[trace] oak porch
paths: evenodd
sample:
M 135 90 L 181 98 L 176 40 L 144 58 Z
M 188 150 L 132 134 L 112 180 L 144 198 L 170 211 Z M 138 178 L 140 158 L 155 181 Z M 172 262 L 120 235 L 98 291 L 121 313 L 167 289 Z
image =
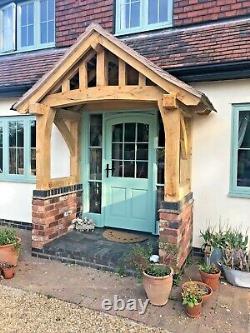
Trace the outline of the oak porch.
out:
M 187 238 L 187 242 L 184 254 L 178 250 L 183 226 L 181 222 L 178 228 L 171 228 L 171 220 L 183 221 L 183 211 L 188 211 L 187 223 L 191 226 L 192 200 L 190 196 L 191 188 L 191 119 L 196 113 L 205 114 L 211 111 L 212 107 L 206 97 L 187 85 L 158 68 L 99 27 L 95 25 L 87 29 L 85 33 L 51 72 L 50 72 L 22 98 L 16 105 L 16 109 L 21 113 L 28 113 L 37 115 L 37 192 L 46 190 L 50 197 L 53 189 L 61 188 L 66 186 L 70 189 L 80 183 L 80 120 L 83 112 L 97 109 L 100 104 L 105 111 L 130 108 L 144 110 L 154 107 L 160 111 L 165 132 L 165 164 L 164 187 L 164 201 L 160 216 L 160 235 L 161 253 L 163 257 L 176 260 L 176 266 L 180 266 L 190 250 L 190 230 Z M 51 133 L 53 123 L 58 127 L 70 151 L 70 177 L 52 179 L 50 167 L 51 161 Z M 44 220 L 33 224 L 36 226 L 43 225 L 41 232 L 34 230 L 33 245 L 42 247 L 45 243 L 67 231 L 67 226 L 70 221 L 60 216 L 64 225 L 60 232 L 57 231 L 56 216 L 47 216 L 46 208 L 35 209 L 35 220 L 37 211 L 44 213 Z M 39 198 L 35 200 L 40 207 L 47 206 Z M 79 202 L 74 202 L 73 216 L 78 208 Z M 53 232 L 47 230 L 52 222 Z M 175 246 L 175 255 L 171 252 Z M 53 218 L 46 222 L 46 217 Z M 47 204 L 51 205 L 51 199 Z

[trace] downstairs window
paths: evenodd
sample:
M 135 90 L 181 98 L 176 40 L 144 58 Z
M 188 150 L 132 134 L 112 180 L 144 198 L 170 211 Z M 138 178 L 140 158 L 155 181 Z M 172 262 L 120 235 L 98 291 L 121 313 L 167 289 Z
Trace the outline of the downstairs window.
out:
M 19 117 L 1 117 L 0 120 L 0 181 L 9 181 L 32 182 L 35 180 L 36 168 L 36 125 L 35 118 L 18 116 Z
M 234 196 L 250 197 L 250 104 L 239 104 L 233 106 L 232 123 L 232 137 L 231 170 L 230 194 Z

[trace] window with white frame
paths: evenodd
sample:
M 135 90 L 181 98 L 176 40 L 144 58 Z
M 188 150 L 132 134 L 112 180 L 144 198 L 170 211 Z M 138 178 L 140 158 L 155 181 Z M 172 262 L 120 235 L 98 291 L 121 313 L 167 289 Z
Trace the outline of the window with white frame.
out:
M 33 181 L 36 173 L 36 123 L 34 117 L 25 117 L 19 116 L 17 117 L 1 117 L 0 120 L 0 181 L 4 180 L 9 181 Z
M 232 125 L 232 135 L 231 174 L 230 193 L 233 195 L 246 196 L 250 196 L 250 104 L 240 104 L 233 106 Z
M 173 0 L 116 0 L 116 34 L 131 33 L 136 32 L 156 29 L 171 26 L 172 22 L 172 12 Z
M 0 9 L 0 52 L 21 51 L 29 50 L 54 46 L 55 38 L 55 0 L 29 0 L 16 3 L 12 2 Z

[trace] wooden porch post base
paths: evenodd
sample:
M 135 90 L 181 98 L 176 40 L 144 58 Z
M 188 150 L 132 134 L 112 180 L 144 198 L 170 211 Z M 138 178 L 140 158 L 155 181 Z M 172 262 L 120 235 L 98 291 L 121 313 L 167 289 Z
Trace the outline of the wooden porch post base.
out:
M 185 262 L 192 248 L 193 219 L 193 198 L 192 193 L 187 194 L 183 201 L 175 202 L 162 202 L 162 207 L 159 211 L 160 220 L 159 235 L 159 253 L 161 262 L 172 266 L 177 273 L 181 268 Z
M 36 190 L 33 192 L 32 211 L 32 248 L 41 249 L 48 243 L 68 232 L 68 228 L 78 212 L 80 211 L 82 203 L 82 185 L 80 184 L 57 188 L 49 190 Z

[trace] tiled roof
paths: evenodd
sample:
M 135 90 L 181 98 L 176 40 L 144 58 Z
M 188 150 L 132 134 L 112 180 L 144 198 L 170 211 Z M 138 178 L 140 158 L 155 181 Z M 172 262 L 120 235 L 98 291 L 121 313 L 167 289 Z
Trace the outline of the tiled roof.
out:
M 0 87 L 3 88 L 25 86 L 30 86 L 34 84 L 44 73 L 51 69 L 60 58 L 65 52 L 65 49 L 50 49 L 39 51 L 0 56 Z
M 169 69 L 206 64 L 215 64 L 239 61 L 250 60 L 250 20 L 219 24 L 209 25 L 205 27 L 193 28 L 152 33 L 146 33 L 133 37 L 129 37 L 123 40 L 129 46 L 150 60 L 155 64 L 165 69 Z M 65 49 L 52 49 L 19 54 L 2 56 L 0 58 L 0 88 L 27 85 L 33 85 L 45 72 L 49 71 L 65 52 Z
M 250 20 L 245 20 L 232 23 L 211 25 L 197 29 L 176 30 L 171 32 L 165 32 L 142 36 L 133 39 L 129 37 L 126 41 L 127 44 L 144 56 L 148 58 L 159 66 L 165 69 L 198 65 L 207 64 L 223 63 L 235 61 L 250 60 Z

